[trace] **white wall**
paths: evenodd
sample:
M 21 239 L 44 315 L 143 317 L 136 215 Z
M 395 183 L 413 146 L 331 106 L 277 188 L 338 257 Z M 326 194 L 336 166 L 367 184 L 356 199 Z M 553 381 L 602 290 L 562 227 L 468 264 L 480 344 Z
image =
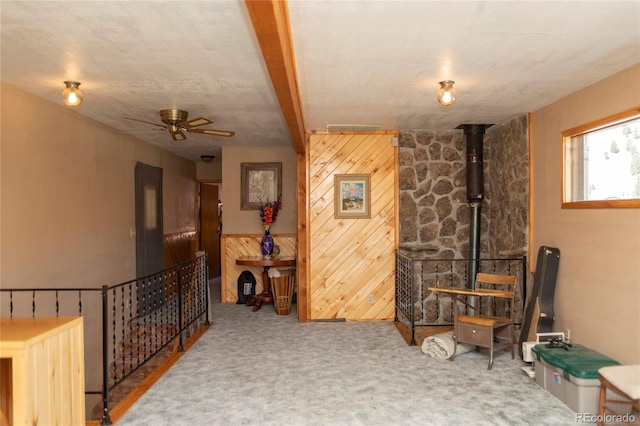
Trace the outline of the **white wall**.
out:
M 555 314 L 554 330 L 570 329 L 572 340 L 612 357 L 622 363 L 640 363 L 640 209 L 561 209 L 562 159 L 562 131 L 640 106 L 640 63 L 539 110 L 532 114 L 532 139 L 531 156 L 533 177 L 531 183 L 533 213 L 532 247 L 536 250 L 541 245 L 558 247 L 561 251 L 560 264 L 554 300 Z M 534 256 L 531 261 L 534 266 L 536 261 Z

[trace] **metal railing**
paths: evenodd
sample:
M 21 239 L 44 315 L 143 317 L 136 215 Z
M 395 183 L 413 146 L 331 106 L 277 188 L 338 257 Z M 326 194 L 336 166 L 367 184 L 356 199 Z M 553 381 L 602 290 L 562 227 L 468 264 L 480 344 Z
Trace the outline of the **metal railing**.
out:
M 410 329 L 412 346 L 416 344 L 415 333 L 417 327 L 436 326 L 453 326 L 454 316 L 457 308 L 454 304 L 453 298 L 428 290 L 429 287 L 451 287 L 466 288 L 468 283 L 469 259 L 453 259 L 414 257 L 414 253 L 406 253 L 401 250 L 396 250 L 396 306 L 395 321 L 402 323 Z M 520 325 L 524 309 L 526 294 L 527 272 L 527 259 L 525 255 L 521 257 L 489 258 L 477 260 L 478 272 L 509 275 L 516 275 L 518 284 L 516 288 L 515 301 L 513 311 L 515 326 Z M 503 307 L 497 306 L 493 300 L 490 304 L 484 304 L 480 306 L 480 312 L 484 314 L 499 311 Z
M 105 285 L 100 288 L 0 288 L 0 300 L 3 316 L 8 311 L 10 317 L 33 317 L 77 315 L 84 316 L 85 332 L 101 332 L 102 348 L 101 390 L 88 390 L 84 394 L 101 394 L 103 407 L 100 424 L 107 425 L 112 423 L 109 413 L 109 393 L 172 342 L 176 341 L 177 351 L 184 351 L 185 332 L 197 326 L 208 326 L 209 296 L 207 258 L 205 254 L 154 274 L 110 286 Z M 101 312 L 87 311 L 86 306 L 96 307 L 101 306 Z M 99 355 L 85 353 L 85 358 Z

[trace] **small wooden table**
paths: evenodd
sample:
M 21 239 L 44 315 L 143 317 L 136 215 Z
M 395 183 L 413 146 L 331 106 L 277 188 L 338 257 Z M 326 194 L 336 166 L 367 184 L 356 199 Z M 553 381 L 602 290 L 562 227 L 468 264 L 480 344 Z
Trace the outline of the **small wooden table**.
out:
M 262 293 L 255 295 L 247 302 L 247 306 L 254 306 L 253 310 L 254 312 L 260 309 L 263 304 L 273 304 L 273 296 L 271 290 L 271 284 L 268 272 L 271 267 L 295 266 L 296 262 L 295 257 L 291 257 L 285 256 L 268 259 L 262 256 L 255 256 L 251 257 L 246 257 L 236 258 L 236 264 L 238 265 L 263 267 L 262 275 L 263 289 Z

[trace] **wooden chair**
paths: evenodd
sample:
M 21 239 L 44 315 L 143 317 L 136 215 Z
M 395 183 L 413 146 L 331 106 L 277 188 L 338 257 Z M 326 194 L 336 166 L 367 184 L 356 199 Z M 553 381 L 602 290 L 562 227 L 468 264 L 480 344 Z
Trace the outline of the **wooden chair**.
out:
M 514 356 L 514 329 L 512 315 L 516 281 L 516 276 L 512 276 L 478 273 L 476 277 L 476 287 L 477 297 L 486 297 L 490 300 L 494 298 L 505 300 L 505 310 L 502 316 L 480 315 L 479 310 L 480 299 L 472 302 L 468 300 L 462 302 L 473 311 L 475 315 L 456 315 L 454 321 L 454 354 L 458 343 L 466 343 L 474 345 L 478 348 L 484 347 L 489 349 L 490 356 L 488 370 L 492 368 L 495 350 L 510 347 L 512 360 Z
M 640 423 L 638 412 L 640 412 L 640 364 L 635 365 L 613 366 L 602 367 L 598 370 L 600 385 L 598 405 L 598 415 L 597 420 L 599 426 L 608 423 L 619 423 L 639 425 Z M 627 406 L 629 410 L 621 411 L 621 408 Z M 611 391 L 612 394 L 610 399 L 607 391 Z

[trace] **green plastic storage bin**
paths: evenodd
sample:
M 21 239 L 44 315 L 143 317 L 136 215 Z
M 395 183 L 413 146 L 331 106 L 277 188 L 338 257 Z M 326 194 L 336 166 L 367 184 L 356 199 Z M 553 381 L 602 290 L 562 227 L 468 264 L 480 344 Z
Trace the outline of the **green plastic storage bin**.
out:
M 619 363 L 613 359 L 581 345 L 573 345 L 567 349 L 561 348 L 549 348 L 544 344 L 539 344 L 531 348 L 537 360 L 543 360 L 549 365 L 562 369 L 565 378 L 567 379 L 571 376 L 582 379 L 598 379 L 598 369 L 605 366 L 612 365 L 619 365 Z
M 597 413 L 597 401 L 599 388 L 598 369 L 605 366 L 614 365 L 620 365 L 617 361 L 581 345 L 573 345 L 567 349 L 561 348 L 549 348 L 544 344 L 538 344 L 532 348 L 535 358 L 536 382 L 559 399 L 576 412 L 593 414 Z

